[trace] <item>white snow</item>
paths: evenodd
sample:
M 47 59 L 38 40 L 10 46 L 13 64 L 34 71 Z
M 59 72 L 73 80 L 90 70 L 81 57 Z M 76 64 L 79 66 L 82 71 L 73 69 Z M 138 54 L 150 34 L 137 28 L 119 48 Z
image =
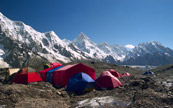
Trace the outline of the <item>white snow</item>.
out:
M 171 56 L 171 55 L 165 52 L 165 55 L 170 56 Z
M 72 43 L 70 40 L 65 39 L 61 40 L 68 45 Z
M 0 68 L 6 68 L 9 67 L 9 64 L 5 62 L 3 58 L 5 57 L 4 55 L 5 55 L 5 52 L 4 52 L 5 50 L 3 50 L 3 46 L 0 44 Z M 3 57 L 4 56 L 4 57 Z
M 106 42 L 104 42 L 97 45 L 98 46 L 100 50 L 104 51 L 104 53 L 108 54 L 106 55 L 111 55 L 114 59 L 115 60 L 123 61 L 125 58 L 125 57 L 127 50 L 126 48 L 120 45 L 114 44 L 116 45 L 111 45 Z
M 5 53 L 1 48 L 0 51 L 0 56 L 5 54 Z
M 2 47 L 4 46 L 0 44 L 0 68 L 5 68 L 9 67 L 9 64 L 5 62 L 3 58 L 6 57 L 5 56 L 5 52 L 3 51 L 7 51 L 2 49 L 5 49 Z M 3 57 L 3 56 L 4 56 L 5 57 Z
M 124 61 L 122 60 L 124 60 L 126 56 L 124 55 L 120 56 L 118 56 L 117 59 L 118 60 L 122 62 Z

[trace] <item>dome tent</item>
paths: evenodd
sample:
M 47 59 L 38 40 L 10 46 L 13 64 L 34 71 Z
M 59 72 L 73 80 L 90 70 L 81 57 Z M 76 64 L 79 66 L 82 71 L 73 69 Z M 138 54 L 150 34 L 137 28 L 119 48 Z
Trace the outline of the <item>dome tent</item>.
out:
M 149 71 L 144 72 L 142 75 L 154 75 L 154 72 L 153 72 L 149 70 Z
M 82 92 L 85 92 L 93 90 L 95 87 L 95 82 L 88 74 L 81 72 L 82 73 L 78 73 L 72 76 L 69 81 L 67 85 L 66 91 Z
M 131 74 L 126 72 L 127 73 L 124 73 L 121 75 L 122 77 L 127 76 L 131 76 Z
M 103 71 L 105 72 L 102 72 L 100 76 L 96 79 L 96 86 L 99 88 L 114 88 L 122 85 L 122 83 L 114 76 L 108 71 Z

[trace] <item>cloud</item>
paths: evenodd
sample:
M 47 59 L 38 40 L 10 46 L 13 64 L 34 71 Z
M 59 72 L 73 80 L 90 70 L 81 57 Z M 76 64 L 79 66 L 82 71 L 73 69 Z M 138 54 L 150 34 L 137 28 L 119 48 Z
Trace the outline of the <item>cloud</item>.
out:
M 136 46 L 128 44 L 124 46 L 127 48 L 132 49 Z

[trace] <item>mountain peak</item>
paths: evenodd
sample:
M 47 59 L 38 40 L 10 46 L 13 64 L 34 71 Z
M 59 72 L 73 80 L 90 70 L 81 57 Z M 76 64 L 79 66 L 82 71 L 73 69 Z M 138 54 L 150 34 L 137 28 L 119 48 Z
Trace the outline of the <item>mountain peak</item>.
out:
M 139 43 L 138 46 L 143 47 L 141 46 L 146 46 L 150 45 L 155 46 L 162 46 L 162 44 L 160 42 L 156 41 L 153 41 L 149 42 Z
M 55 32 L 54 31 L 50 31 L 45 33 L 46 34 L 51 34 L 49 35 L 57 36 Z
M 100 45 L 104 45 L 108 46 L 110 45 L 106 42 L 102 42 L 101 44 L 100 42 Z
M 151 41 L 150 43 L 153 45 L 161 45 L 161 43 L 157 41 Z
M 90 38 L 86 36 L 88 35 L 86 35 L 82 32 L 81 32 L 78 37 L 73 40 L 74 43 L 78 44 L 79 43 L 83 43 L 97 45 L 89 39 Z
M 88 36 L 86 35 L 82 32 L 81 32 L 77 38 L 81 39 L 85 39 L 89 40 Z

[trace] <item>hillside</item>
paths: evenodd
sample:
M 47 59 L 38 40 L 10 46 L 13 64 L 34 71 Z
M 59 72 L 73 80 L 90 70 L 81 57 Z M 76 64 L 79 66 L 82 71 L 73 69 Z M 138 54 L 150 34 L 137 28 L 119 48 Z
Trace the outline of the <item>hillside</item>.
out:
M 173 87 L 164 85 L 169 81 L 164 80 L 160 80 L 161 78 L 160 76 L 165 77 L 161 79 L 168 78 L 161 73 L 172 75 L 172 73 L 168 70 L 172 69 L 172 65 L 170 65 L 159 67 L 152 70 L 156 73 L 157 72 L 156 76 L 144 76 L 140 75 L 144 71 L 137 70 L 132 68 L 99 62 L 86 62 L 82 62 L 91 67 L 93 67 L 96 71 L 97 77 L 103 71 L 112 68 L 116 70 L 121 73 L 128 72 L 133 76 L 120 78 L 120 80 L 123 84 L 123 86 L 118 88 L 113 89 L 95 90 L 91 92 L 82 95 L 78 95 L 71 92 L 66 92 L 64 88 L 55 89 L 50 83 L 41 82 L 24 85 L 25 84 L 0 84 L 0 107 L 5 107 L 26 108 L 34 108 L 38 107 L 45 108 L 63 108 L 86 107 L 90 108 L 93 107 L 114 108 L 118 107 L 125 108 L 140 108 L 147 107 L 151 108 L 155 107 L 160 108 L 171 108 L 173 105 L 172 101 L 173 99 Z

